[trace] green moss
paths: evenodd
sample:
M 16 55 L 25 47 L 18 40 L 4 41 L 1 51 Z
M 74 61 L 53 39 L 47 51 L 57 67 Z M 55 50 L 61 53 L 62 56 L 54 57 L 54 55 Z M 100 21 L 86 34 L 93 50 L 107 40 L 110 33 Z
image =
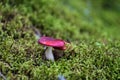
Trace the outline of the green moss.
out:
M 68 0 L 62 0 L 58 1 L 54 0 L 29 0 L 31 1 L 26 0 L 20 1 L 22 0 L 15 1 L 5 0 L 0 2 L 0 70 L 3 75 L 9 80 L 57 80 L 58 75 L 60 74 L 64 75 L 67 80 L 81 80 L 85 79 L 92 80 L 99 79 L 108 80 L 106 79 L 112 80 L 116 80 L 120 79 L 119 73 L 120 71 L 119 65 L 120 66 L 120 40 L 119 31 L 120 33 L 119 24 L 120 26 L 119 13 L 120 15 L 119 9 L 118 0 L 112 5 L 108 2 L 102 0 L 98 2 L 91 0 L 90 2 L 79 0 L 72 1 Z M 42 56 L 44 52 L 43 46 L 38 44 L 34 34 L 33 27 L 37 28 L 41 33 L 42 35 L 51 36 L 51 37 L 63 39 L 70 42 L 71 44 L 68 49 L 64 51 L 64 57 L 60 58 L 54 62 L 44 60 Z M 105 6 L 110 5 L 110 9 Z

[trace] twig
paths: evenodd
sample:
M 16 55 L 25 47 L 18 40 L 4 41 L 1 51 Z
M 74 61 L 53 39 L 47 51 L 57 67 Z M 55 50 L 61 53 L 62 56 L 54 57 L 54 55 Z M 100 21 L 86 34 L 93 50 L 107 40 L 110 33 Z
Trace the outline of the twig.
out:
M 5 80 L 7 80 L 5 76 L 0 72 L 0 77 L 1 77 Z

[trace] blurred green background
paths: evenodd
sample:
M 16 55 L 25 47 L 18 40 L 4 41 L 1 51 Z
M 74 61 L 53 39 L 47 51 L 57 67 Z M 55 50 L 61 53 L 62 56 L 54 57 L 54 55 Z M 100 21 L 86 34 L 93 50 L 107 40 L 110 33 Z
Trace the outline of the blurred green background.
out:
M 119 37 L 120 29 L 120 0 L 0 0 L 0 69 L 1 73 L 5 75 L 8 80 L 57 80 L 57 76 L 60 74 L 63 74 L 67 80 L 102 80 L 116 80 L 120 79 L 120 35 Z M 39 45 L 37 42 L 33 28 L 36 28 L 43 35 L 61 39 L 70 42 L 73 48 L 65 51 L 63 57 L 54 62 L 42 60 L 42 55 L 44 51 L 43 46 Z

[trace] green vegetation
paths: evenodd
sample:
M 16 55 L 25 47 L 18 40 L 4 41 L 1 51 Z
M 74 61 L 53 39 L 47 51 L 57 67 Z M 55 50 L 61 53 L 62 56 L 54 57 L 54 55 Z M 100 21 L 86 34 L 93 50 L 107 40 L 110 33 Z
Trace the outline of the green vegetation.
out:
M 0 3 L 0 72 L 9 80 L 57 80 L 58 75 L 60 74 L 64 75 L 67 80 L 105 80 L 116 80 L 120 79 L 120 38 L 119 34 L 120 30 L 120 5 L 119 7 L 120 0 L 101 0 L 97 1 L 93 0 L 40 0 L 2 0 Z M 44 50 L 43 46 L 38 44 L 34 34 L 33 27 L 35 27 L 44 35 L 62 39 L 68 41 L 70 41 L 73 48 L 70 48 L 64 51 L 64 56 L 58 59 L 54 62 L 44 60 L 42 57 Z M 0 76 L 0 80 L 2 79 Z

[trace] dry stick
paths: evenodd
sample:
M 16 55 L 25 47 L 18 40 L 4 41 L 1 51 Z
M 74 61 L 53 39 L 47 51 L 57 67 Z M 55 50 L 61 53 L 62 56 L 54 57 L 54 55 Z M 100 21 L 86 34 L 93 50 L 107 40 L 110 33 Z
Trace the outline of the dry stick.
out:
M 37 40 L 42 36 L 42 35 L 39 30 L 40 29 L 38 29 L 34 27 L 32 27 L 32 28 L 34 32 L 34 34 Z
M 7 80 L 5 76 L 0 72 L 0 77 L 1 77 L 5 80 Z

